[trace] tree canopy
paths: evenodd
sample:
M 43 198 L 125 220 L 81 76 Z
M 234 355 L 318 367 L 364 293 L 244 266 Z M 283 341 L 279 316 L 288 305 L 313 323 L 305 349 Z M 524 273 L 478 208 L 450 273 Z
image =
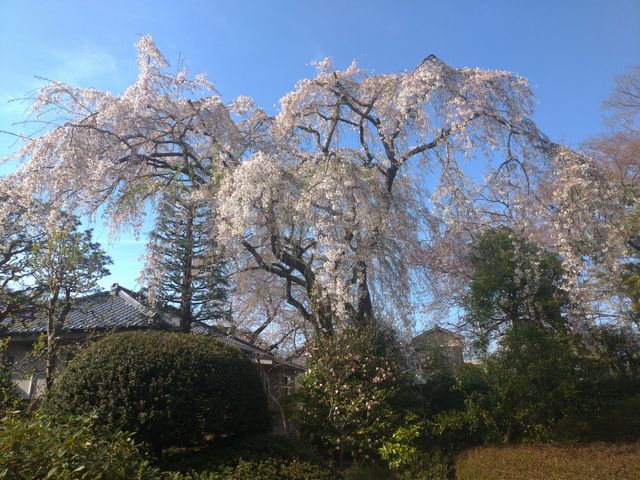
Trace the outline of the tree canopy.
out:
M 523 329 L 530 323 L 537 328 L 548 328 L 563 331 L 567 322 L 566 313 L 569 305 L 566 293 L 562 290 L 563 274 L 561 261 L 558 256 L 518 237 L 516 233 L 505 227 L 483 231 L 475 241 L 471 250 L 472 280 L 463 302 L 465 323 L 486 348 L 489 342 L 512 330 Z
M 20 171 L 5 178 L 20 199 L 36 197 L 48 205 L 63 206 L 75 212 L 94 214 L 101 206 L 112 226 L 141 225 L 146 203 L 156 204 L 164 191 L 176 184 L 189 184 L 192 198 L 209 203 L 216 221 L 216 240 L 234 257 L 236 298 L 249 314 L 267 311 L 303 320 L 296 328 L 331 334 L 342 324 L 369 325 L 374 317 L 397 319 L 409 325 L 427 298 L 458 299 L 468 280 L 468 246 L 475 234 L 488 226 L 506 224 L 526 237 L 555 247 L 565 264 L 566 286 L 579 293 L 585 285 L 583 272 L 594 265 L 610 271 L 617 267 L 626 247 L 618 237 L 629 200 L 594 161 L 550 141 L 531 120 L 533 98 L 525 80 L 508 72 L 452 67 L 431 54 L 412 71 L 373 75 L 354 64 L 340 71 L 327 59 L 317 63 L 317 76 L 299 81 L 294 90 L 282 98 L 280 110 L 272 117 L 244 96 L 225 104 L 202 74 L 191 77 L 185 69 L 173 74 L 149 35 L 137 42 L 139 76 L 121 95 L 52 81 L 40 89 L 33 105 L 34 116 L 48 125 L 46 132 L 25 141 L 13 157 L 25 161 Z

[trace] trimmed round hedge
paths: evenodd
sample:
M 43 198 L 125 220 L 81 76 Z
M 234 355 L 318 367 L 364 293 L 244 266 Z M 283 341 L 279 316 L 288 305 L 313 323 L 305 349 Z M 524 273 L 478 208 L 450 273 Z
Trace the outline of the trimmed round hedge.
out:
M 266 432 L 271 427 L 266 397 L 256 367 L 237 349 L 210 338 L 180 333 L 146 331 L 114 334 L 90 345 L 74 358 L 55 380 L 47 402 L 48 408 L 57 414 L 74 414 L 95 413 L 100 424 L 112 430 L 134 431 L 138 439 L 158 450 L 166 447 L 192 445 L 211 438 Z

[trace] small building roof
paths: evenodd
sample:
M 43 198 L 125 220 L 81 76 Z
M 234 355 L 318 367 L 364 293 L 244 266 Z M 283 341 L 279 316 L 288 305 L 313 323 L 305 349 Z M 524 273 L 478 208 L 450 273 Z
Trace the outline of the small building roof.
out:
M 132 292 L 115 284 L 111 291 L 100 292 L 80 298 L 76 302 L 69 313 L 62 330 L 64 333 L 109 330 L 148 328 L 153 327 L 153 316 L 151 311 L 136 299 Z M 39 334 L 47 332 L 47 318 L 39 317 L 21 321 L 5 322 L 0 325 L 0 336 L 13 336 L 17 334 Z
M 464 337 L 457 333 L 439 326 L 439 324 L 423 332 L 412 339 L 413 342 L 420 338 L 432 335 L 438 333 L 443 333 L 451 336 L 456 338 L 457 340 L 464 341 Z
M 62 330 L 63 334 L 80 334 L 142 329 L 178 330 L 179 321 L 171 310 L 162 313 L 159 317 L 154 315 L 153 311 L 144 304 L 144 300 L 137 294 L 115 283 L 109 291 L 100 292 L 77 299 L 68 315 Z M 222 342 L 239 348 L 246 353 L 273 360 L 273 355 L 268 351 L 239 338 L 226 334 L 223 329 L 197 321 L 192 324 L 191 333 L 213 337 Z M 27 320 L 0 323 L 0 338 L 30 339 L 47 331 L 47 319 L 42 316 Z

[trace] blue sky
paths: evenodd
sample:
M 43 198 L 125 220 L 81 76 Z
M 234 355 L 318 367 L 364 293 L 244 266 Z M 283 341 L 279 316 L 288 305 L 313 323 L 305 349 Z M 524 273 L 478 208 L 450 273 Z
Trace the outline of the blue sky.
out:
M 314 74 L 309 61 L 331 56 L 339 67 L 347 66 L 354 57 L 363 66 L 377 72 L 410 70 L 431 53 L 453 65 L 510 70 L 529 79 L 537 98 L 535 118 L 543 130 L 554 139 L 574 146 L 603 129 L 601 103 L 613 87 L 613 76 L 625 72 L 631 65 L 640 64 L 640 0 L 490 1 L 306 1 L 111 1 L 85 0 L 50 1 L 0 0 L 0 130 L 18 131 L 12 123 L 21 119 L 27 105 L 8 100 L 27 96 L 43 82 L 34 77 L 43 77 L 121 93 L 136 77 L 134 41 L 149 32 L 174 67 L 181 61 L 194 73 L 204 72 L 227 101 L 238 95 L 252 96 L 264 108 L 275 111 L 280 98 L 294 87 L 297 80 Z M 140 266 L 143 242 L 126 233 L 110 243 L 104 229 L 97 227 L 97 235 L 114 259 L 111 277 L 102 281 L 105 286 L 115 281 L 132 288 Z M 0 134 L 0 157 L 8 155 L 14 147 L 12 137 Z M 0 166 L 0 173 L 7 173 L 13 166 Z

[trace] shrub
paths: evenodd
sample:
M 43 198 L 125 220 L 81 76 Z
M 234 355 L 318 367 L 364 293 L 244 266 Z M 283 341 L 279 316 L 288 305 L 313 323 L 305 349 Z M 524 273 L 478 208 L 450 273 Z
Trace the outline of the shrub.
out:
M 640 441 L 640 398 L 640 394 L 633 397 L 623 397 L 615 402 L 608 402 L 606 408 L 602 408 L 599 413 L 588 418 L 567 417 L 560 425 L 560 436 L 565 439 L 584 441 L 602 441 L 609 442 Z
M 251 461 L 241 460 L 237 465 L 225 467 L 216 472 L 193 472 L 184 474 L 172 473 L 166 476 L 166 480 L 334 480 L 338 478 L 334 473 L 327 469 L 318 465 L 298 460 L 267 459 L 260 461 Z
M 10 373 L 4 372 L 0 370 L 0 418 L 7 412 L 16 407 L 19 402 L 19 398 L 16 391 L 14 383 L 11 377 Z
M 379 449 L 379 453 L 381 458 L 386 461 L 389 467 L 395 470 L 400 470 L 410 465 L 415 459 L 419 451 L 417 441 L 423 435 L 423 425 L 415 415 L 408 414 L 405 418 L 405 423 L 397 428 L 390 437 L 385 439 Z
M 384 463 L 378 462 L 367 462 L 365 463 L 354 463 L 345 468 L 341 472 L 344 480 L 396 480 L 397 476 Z
M 325 462 L 318 453 L 302 443 L 280 435 L 268 435 L 262 434 L 238 438 L 223 439 L 213 444 L 185 452 L 181 449 L 170 450 L 166 452 L 162 460 L 161 468 L 184 472 L 191 471 L 216 471 L 231 466 L 235 466 L 242 460 L 256 462 L 272 459 L 287 460 L 296 460 L 326 466 Z
M 295 459 L 289 461 L 276 459 L 270 459 L 259 462 L 241 461 L 234 467 L 227 467 L 220 473 L 219 480 L 272 480 L 276 479 L 285 480 L 331 480 L 337 478 L 330 471 L 317 465 Z
M 429 436 L 440 446 L 455 450 L 487 442 L 529 440 L 539 441 L 555 438 L 563 421 L 580 407 L 578 386 L 580 359 L 575 353 L 570 340 L 567 335 L 543 329 L 533 323 L 520 326 L 517 332 L 511 331 L 503 336 L 499 350 L 485 357 L 481 365 L 463 365 L 456 370 L 450 391 L 458 396 L 443 395 L 454 401 L 442 410 L 430 412 L 427 428 Z M 444 401 L 436 399 L 430 403 L 444 405 Z
M 19 402 L 19 396 L 11 375 L 11 368 L 6 357 L 6 348 L 8 344 L 8 340 L 0 340 L 0 418 L 7 412 L 17 406 Z
M 640 337 L 632 330 L 609 326 L 597 328 L 583 345 L 575 338 L 541 329 L 532 324 L 520 329 L 517 336 L 512 332 L 505 335 L 499 350 L 486 357 L 481 365 L 464 365 L 456 369 L 450 379 L 441 377 L 431 380 L 420 390 L 429 443 L 448 449 L 457 450 L 484 443 L 512 440 L 613 441 L 640 441 L 640 418 L 636 413 L 640 407 Z
M 0 478 L 13 479 L 17 480 L 22 479 L 45 478 L 52 480 L 91 479 L 97 478 L 110 479 L 157 479 L 159 474 L 142 455 L 141 451 L 128 434 L 122 433 L 96 433 L 95 417 L 85 417 L 53 418 L 37 411 L 32 417 L 21 417 L 16 414 L 8 415 L 0 424 Z
M 501 433 L 495 419 L 499 404 L 497 394 L 490 386 L 484 366 L 465 364 L 451 372 L 451 376 L 440 376 L 432 379 L 419 388 L 423 402 L 422 414 L 425 419 L 426 443 L 430 448 L 436 447 L 445 451 L 454 452 L 482 443 L 500 440 Z
M 347 329 L 330 338 L 318 339 L 308 345 L 307 370 L 302 382 L 303 387 L 299 395 L 300 405 L 295 417 L 301 434 L 314 444 L 334 453 L 341 461 L 344 455 L 357 460 L 376 457 L 383 440 L 391 435 L 402 417 L 394 407 L 402 385 L 401 368 L 394 338 L 390 333 L 361 328 L 357 329 Z
M 580 440 L 627 441 L 640 441 L 640 418 L 636 413 L 640 407 L 640 335 L 637 329 L 610 325 L 601 325 L 594 328 L 585 338 L 585 342 L 588 347 L 583 354 L 581 376 L 578 386 L 578 398 L 573 402 L 578 406 L 572 416 L 564 419 L 560 434 L 566 438 L 576 438 Z
M 369 462 L 351 465 L 342 471 L 344 480 L 449 480 L 453 474 L 453 465 L 452 458 L 438 450 L 434 450 L 429 452 L 418 451 L 412 459 L 410 464 L 405 464 L 399 469 L 389 468 L 385 465 L 379 462 Z
M 167 452 L 163 459 L 163 465 L 172 471 L 165 474 L 169 480 L 252 480 L 273 479 L 294 480 L 331 479 L 336 478 L 335 474 L 317 453 L 305 445 L 285 437 L 273 435 L 254 435 L 241 439 L 227 439 L 206 447 L 186 453 L 181 451 Z
M 138 439 L 158 450 L 168 446 L 196 444 L 206 439 L 266 431 L 271 427 L 266 398 L 256 369 L 240 351 L 209 338 L 177 333 L 148 331 L 122 333 L 109 336 L 89 346 L 73 359 L 56 380 L 47 403 L 49 411 L 65 414 L 95 412 L 100 424 L 114 431 L 119 430 L 134 431 Z

